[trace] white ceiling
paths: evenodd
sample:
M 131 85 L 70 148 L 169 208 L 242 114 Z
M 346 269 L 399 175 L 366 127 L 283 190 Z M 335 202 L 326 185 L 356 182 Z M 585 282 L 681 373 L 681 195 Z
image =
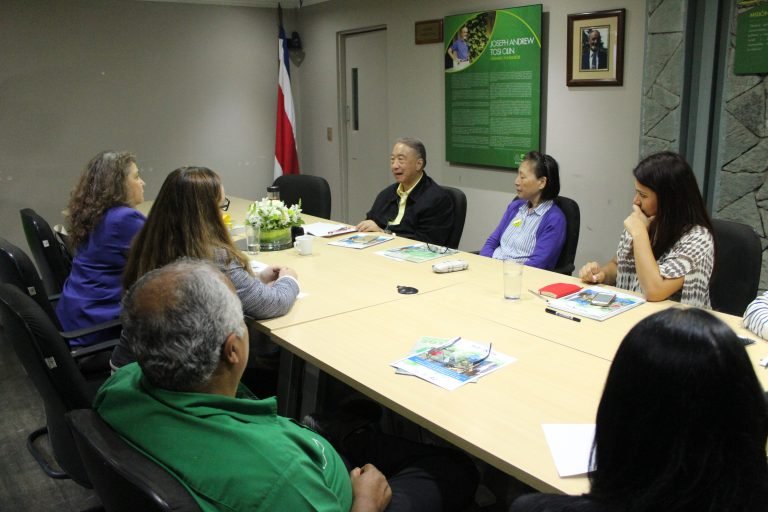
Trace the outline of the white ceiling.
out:
M 242 6 L 251 7 L 274 8 L 278 7 L 278 0 L 138 0 L 139 1 L 169 2 L 174 3 L 203 4 L 226 6 Z M 300 5 L 305 6 L 320 3 L 329 0 L 279 0 L 279 2 L 283 8 L 298 8 Z

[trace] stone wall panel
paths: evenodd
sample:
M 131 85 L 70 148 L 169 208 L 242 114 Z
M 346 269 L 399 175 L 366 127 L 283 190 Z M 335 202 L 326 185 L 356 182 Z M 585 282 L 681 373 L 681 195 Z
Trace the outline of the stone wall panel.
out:
M 761 83 L 746 91 L 728 102 L 726 108 L 733 115 L 748 129 L 754 134 L 760 137 L 766 137 L 766 95 L 765 89 Z
M 749 193 L 757 191 L 763 184 L 763 176 L 759 174 L 743 173 L 739 172 L 735 173 L 723 172 L 720 178 L 720 204 L 723 207 L 732 203 Z
M 723 112 L 723 124 L 725 128 L 725 139 L 724 144 L 721 144 L 722 160 L 723 165 L 729 163 L 737 158 L 758 144 L 759 139 L 741 123 L 738 119 L 728 112 Z

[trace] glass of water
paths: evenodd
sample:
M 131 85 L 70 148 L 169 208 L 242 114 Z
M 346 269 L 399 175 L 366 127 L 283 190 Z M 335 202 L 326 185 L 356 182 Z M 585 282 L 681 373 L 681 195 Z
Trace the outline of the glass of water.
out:
M 260 253 L 260 225 L 256 224 L 246 224 L 245 229 L 247 253 L 251 255 L 256 255 Z
M 522 287 L 522 277 L 524 265 L 513 260 L 503 260 L 503 277 L 504 295 L 505 299 L 514 300 L 520 299 Z

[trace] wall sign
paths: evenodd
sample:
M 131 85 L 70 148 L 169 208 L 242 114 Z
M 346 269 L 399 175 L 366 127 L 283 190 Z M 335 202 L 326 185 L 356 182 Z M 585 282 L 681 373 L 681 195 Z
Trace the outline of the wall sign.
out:
M 539 149 L 540 139 L 541 61 L 541 29 L 542 5 L 528 6 L 450 16 L 445 18 L 444 42 L 446 135 L 446 159 L 450 162 L 511 168 L 517 168 L 528 151 Z
M 735 51 L 734 74 L 749 74 L 768 73 L 768 2 L 762 4 L 738 14 Z

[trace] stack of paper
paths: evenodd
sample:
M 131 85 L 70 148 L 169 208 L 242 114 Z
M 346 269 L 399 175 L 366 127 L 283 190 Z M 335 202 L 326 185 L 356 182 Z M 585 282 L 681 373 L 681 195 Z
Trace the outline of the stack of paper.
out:
M 413 348 L 409 356 L 391 364 L 397 372 L 416 376 L 446 389 L 453 390 L 469 382 L 475 382 L 480 378 L 506 365 L 516 361 L 515 358 L 490 350 L 490 343 L 474 342 L 469 340 L 459 339 L 450 340 L 444 338 L 422 337 Z

